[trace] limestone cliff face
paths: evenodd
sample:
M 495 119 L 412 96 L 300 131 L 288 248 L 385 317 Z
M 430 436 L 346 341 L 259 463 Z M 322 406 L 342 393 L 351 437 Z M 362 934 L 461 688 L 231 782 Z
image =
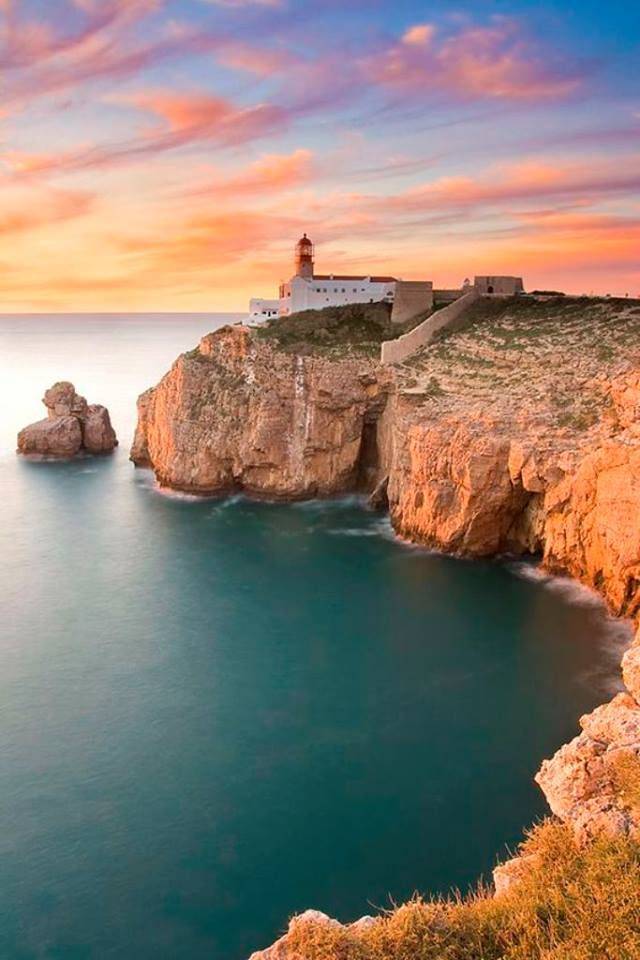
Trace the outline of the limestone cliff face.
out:
M 586 841 L 600 835 L 628 835 L 640 839 L 640 636 L 623 658 L 623 676 L 628 690 L 580 719 L 582 733 L 558 751 L 552 759 L 545 761 L 536 778 L 553 812 L 564 821 L 570 823 L 581 840 Z
M 639 409 L 640 391 L 636 370 L 605 385 L 610 417 L 591 431 L 574 437 L 536 424 L 493 415 L 462 404 L 441 409 L 407 396 L 396 397 L 388 495 L 393 525 L 401 536 L 445 551 L 467 555 L 486 556 L 508 551 L 541 553 L 547 570 L 569 574 L 600 591 L 617 614 L 636 618 L 640 605 L 640 423 L 629 419 L 631 410 Z
M 288 498 L 327 496 L 374 483 L 377 459 L 370 445 L 375 438 L 375 422 L 385 399 L 390 376 L 365 357 L 332 361 L 321 357 L 292 355 L 259 340 L 247 327 L 233 326 L 204 337 L 197 350 L 180 357 L 159 385 L 140 397 L 138 426 L 131 454 L 134 463 L 152 466 L 160 483 L 171 488 L 203 494 L 242 489 L 254 495 Z

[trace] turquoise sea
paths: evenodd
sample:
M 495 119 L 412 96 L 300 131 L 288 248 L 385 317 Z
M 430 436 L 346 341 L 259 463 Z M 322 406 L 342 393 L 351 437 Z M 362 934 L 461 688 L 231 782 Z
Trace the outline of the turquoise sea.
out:
M 227 318 L 198 315 L 0 316 L 0 959 L 16 960 L 242 960 L 277 937 L 291 914 L 312 906 L 347 921 L 420 891 L 443 891 L 488 876 L 497 857 L 546 806 L 531 779 L 542 759 L 577 732 L 577 718 L 613 690 L 626 629 L 610 621 L 592 596 L 565 582 L 540 578 L 529 563 L 455 561 L 394 542 L 387 522 L 354 498 L 289 506 L 243 500 L 198 500 L 159 493 L 147 472 L 135 470 L 127 460 L 137 394 L 157 380 L 176 355 Z M 42 416 L 42 391 L 57 379 L 71 379 L 88 400 L 108 405 L 122 445 L 114 457 L 63 463 L 20 462 L 13 452 L 17 428 Z

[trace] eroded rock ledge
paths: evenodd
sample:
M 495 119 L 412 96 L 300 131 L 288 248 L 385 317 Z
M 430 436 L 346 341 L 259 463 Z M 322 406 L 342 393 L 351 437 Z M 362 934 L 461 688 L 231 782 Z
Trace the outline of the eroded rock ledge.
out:
M 519 302 L 477 305 L 469 327 L 430 346 L 401 366 L 381 368 L 366 352 L 329 356 L 292 354 L 244 327 L 229 327 L 203 338 L 198 349 L 179 358 L 160 384 L 140 397 L 138 427 L 132 453 L 133 462 L 153 467 L 160 484 L 207 494 L 242 488 L 252 494 L 293 499 L 362 490 L 387 503 L 395 531 L 408 540 L 459 555 L 486 556 L 507 552 L 540 554 L 547 570 L 570 575 L 600 592 L 615 615 L 640 620 L 640 304 L 632 301 Z M 640 824 L 640 644 L 639 640 L 624 657 L 626 691 L 581 720 L 582 733 L 544 764 L 536 778 L 556 815 L 573 826 L 581 842 L 599 834 L 639 836 Z M 527 865 L 517 860 L 501 867 L 496 876 L 497 889 L 506 890 Z M 266 957 L 287 956 L 283 940 Z
M 59 458 L 71 458 L 82 452 L 94 454 L 108 453 L 114 450 L 118 443 L 106 406 L 89 405 L 84 397 L 78 395 L 70 382 L 61 381 L 55 384 L 46 391 L 42 402 L 47 409 L 47 417 L 26 427 L 18 433 L 17 447 L 20 454 L 47 456 Z

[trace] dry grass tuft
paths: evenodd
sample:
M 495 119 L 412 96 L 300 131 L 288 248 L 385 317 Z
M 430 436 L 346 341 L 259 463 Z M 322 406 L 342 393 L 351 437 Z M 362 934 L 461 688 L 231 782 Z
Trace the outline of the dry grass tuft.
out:
M 304 960 L 638 960 L 640 956 L 640 844 L 628 839 L 600 840 L 583 849 L 578 847 L 569 828 L 548 820 L 531 831 L 520 852 L 530 857 L 522 881 L 496 899 L 483 888 L 464 898 L 456 897 L 428 902 L 418 897 L 379 918 L 375 924 L 364 928 L 334 927 L 315 922 L 296 923 L 289 937 L 290 954 Z
M 621 798 L 626 808 L 636 816 L 640 816 L 640 757 L 632 751 L 621 750 L 612 756 L 616 784 Z

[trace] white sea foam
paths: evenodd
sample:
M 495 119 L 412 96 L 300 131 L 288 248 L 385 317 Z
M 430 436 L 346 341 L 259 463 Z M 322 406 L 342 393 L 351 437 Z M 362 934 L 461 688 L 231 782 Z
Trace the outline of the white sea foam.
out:
M 552 575 L 543 570 L 540 566 L 524 561 L 515 561 L 508 566 L 519 577 L 537 582 L 546 589 L 562 595 L 569 603 L 601 611 L 602 620 L 599 626 L 599 637 L 598 644 L 604 655 L 604 661 L 590 670 L 583 673 L 580 679 L 591 687 L 600 688 L 605 695 L 613 695 L 624 688 L 621 676 L 620 663 L 624 652 L 633 640 L 633 628 L 630 621 L 618 619 L 609 615 L 603 598 L 593 589 L 568 577 Z
M 218 502 L 214 505 L 208 514 L 206 519 L 214 519 L 222 514 L 226 511 L 236 506 L 240 503 L 247 502 L 247 497 L 241 493 L 236 493 L 238 494 L 229 495 L 220 500 L 218 497 Z
M 443 552 L 421 544 L 415 543 L 400 536 L 393 528 L 389 515 L 381 515 L 375 524 L 376 533 L 383 538 L 392 542 L 409 553 L 433 556 L 446 556 L 451 557 Z
M 215 497 L 209 497 L 176 490 L 162 486 L 158 483 L 152 470 L 145 468 L 137 468 L 134 477 L 134 481 L 151 492 L 164 498 L 194 503 L 207 500 L 218 499 Z
M 599 607 L 605 609 L 606 606 L 601 596 L 593 589 L 569 577 L 550 574 L 538 565 L 524 561 L 513 561 L 507 565 L 518 577 L 542 584 L 548 589 L 565 596 L 573 603 L 585 606 Z
M 509 567 L 519 578 L 536 582 L 547 582 L 551 577 L 538 565 L 530 562 L 522 561 L 515 561 L 508 564 Z
M 374 527 L 362 527 L 358 528 L 343 528 L 329 529 L 327 533 L 334 536 L 353 537 L 378 537 L 380 534 L 378 530 Z
M 333 510 L 339 510 L 359 508 L 365 507 L 367 503 L 367 497 L 363 495 L 355 494 L 332 498 L 307 500 L 294 502 L 290 506 L 294 509 L 309 512 L 323 512 Z
M 144 486 L 152 487 L 156 482 L 154 473 L 150 468 L 136 467 L 136 468 L 133 474 L 134 483 Z

